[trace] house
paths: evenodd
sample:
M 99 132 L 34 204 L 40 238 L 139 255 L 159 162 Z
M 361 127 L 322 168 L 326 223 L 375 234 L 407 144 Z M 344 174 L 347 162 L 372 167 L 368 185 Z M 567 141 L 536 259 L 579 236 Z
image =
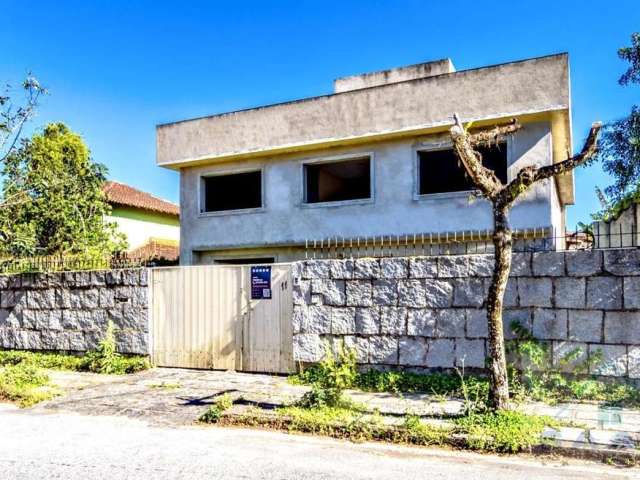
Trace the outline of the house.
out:
M 181 211 L 181 264 L 287 261 L 306 257 L 309 242 L 343 238 L 362 241 L 391 237 L 437 240 L 488 237 L 493 217 L 487 200 L 471 198 L 472 189 L 451 148 L 448 132 L 454 111 L 474 128 L 491 126 L 517 117 L 524 128 L 484 153 L 484 162 L 504 181 L 510 180 L 521 167 L 562 161 L 572 149 L 569 68 L 568 54 L 560 54 L 456 72 L 451 60 L 447 59 L 337 79 L 332 94 L 160 125 L 157 129 L 157 165 L 180 171 Z M 566 206 L 574 203 L 574 182 L 572 173 L 536 185 L 512 208 L 511 223 L 523 235 L 548 235 L 564 231 Z
M 180 227 L 179 212 L 179 207 L 173 203 L 161 199 L 150 194 L 118 182 L 108 181 L 103 188 L 106 198 L 112 209 L 111 215 L 107 217 L 108 221 L 116 223 L 119 231 L 125 235 L 128 243 L 128 253 L 130 257 L 145 259 L 162 259 L 170 261 L 178 259 L 179 253 Z

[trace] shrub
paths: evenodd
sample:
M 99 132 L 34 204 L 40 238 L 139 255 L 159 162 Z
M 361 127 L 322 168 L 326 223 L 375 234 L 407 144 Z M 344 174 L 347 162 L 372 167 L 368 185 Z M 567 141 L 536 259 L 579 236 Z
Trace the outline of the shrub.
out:
M 19 363 L 14 365 L 8 365 L 0 368 L 0 398 L 17 402 L 22 407 L 26 407 L 50 398 L 58 394 L 58 391 L 49 386 L 49 378 L 47 374 L 35 365 L 24 363 Z
M 100 341 L 96 350 L 89 352 L 85 355 L 86 366 L 88 370 L 93 372 L 107 374 L 116 373 L 118 366 L 118 360 L 120 356 L 116 351 L 116 344 L 113 323 L 109 321 L 104 338 Z
M 232 407 L 233 403 L 233 400 L 229 394 L 225 393 L 219 397 L 215 400 L 214 405 L 210 406 L 199 418 L 200 421 L 206 423 L 216 423 L 221 419 L 222 413 Z
M 463 381 L 460 375 L 443 373 L 419 374 L 402 371 L 389 371 L 383 372 L 372 370 L 360 373 L 356 371 L 354 366 L 353 378 L 347 387 L 373 392 L 410 393 L 419 392 L 458 397 L 463 397 L 466 389 L 469 396 L 482 400 L 488 397 L 488 379 L 476 376 L 466 376 Z M 296 375 L 290 376 L 290 382 L 294 384 L 316 384 L 324 379 L 327 374 L 327 369 L 322 363 L 310 367 Z
M 558 367 L 551 367 L 550 353 L 547 345 L 534 338 L 531 333 L 515 321 L 511 326 L 516 335 L 516 339 L 507 343 L 507 351 L 515 356 L 517 366 L 510 366 L 510 386 L 515 398 L 522 400 L 532 399 L 549 403 L 571 400 L 603 401 L 613 405 L 636 407 L 640 405 L 640 389 L 622 381 L 604 382 L 592 376 L 587 376 L 588 372 L 602 362 L 602 351 L 591 352 L 586 360 L 577 362 L 583 352 L 580 348 L 574 348 L 558 359 Z M 571 365 L 572 375 L 562 372 L 567 365 Z
M 150 368 L 150 364 L 147 357 L 137 356 L 123 356 L 116 351 L 116 344 L 113 323 L 109 322 L 104 338 L 100 341 L 97 349 L 86 353 L 83 359 L 79 369 L 102 374 L 116 374 L 120 375 L 133 373 Z
M 559 423 L 548 417 L 530 415 L 514 411 L 507 410 L 478 414 L 473 414 L 456 420 L 457 431 L 467 435 L 467 444 L 470 448 L 489 451 L 509 453 L 515 453 L 529 449 L 540 442 L 542 432 L 546 426 L 553 426 Z
M 357 377 L 356 354 L 354 350 L 346 349 L 342 344 L 336 353 L 332 352 L 327 345 L 325 357 L 315 370 L 311 391 L 307 392 L 299 402 L 299 406 L 306 408 L 331 407 L 336 407 L 345 402 L 343 395 L 343 390 L 353 386 Z

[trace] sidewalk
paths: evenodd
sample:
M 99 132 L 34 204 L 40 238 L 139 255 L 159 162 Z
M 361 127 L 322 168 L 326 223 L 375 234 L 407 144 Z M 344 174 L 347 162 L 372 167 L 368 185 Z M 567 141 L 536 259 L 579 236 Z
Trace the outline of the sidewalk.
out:
M 29 409 L 34 412 L 71 411 L 89 415 L 122 415 L 135 418 L 142 418 L 153 424 L 174 426 L 191 424 L 214 403 L 217 396 L 227 393 L 235 400 L 241 400 L 239 408 L 256 405 L 269 409 L 292 403 L 307 391 L 308 387 L 289 385 L 285 377 L 220 371 L 157 368 L 129 376 L 110 376 L 73 372 L 52 372 L 52 381 L 69 393 Z M 530 403 L 518 407 L 523 411 L 572 422 L 575 426 L 546 431 L 545 436 L 563 447 L 597 449 L 605 448 L 635 452 L 640 443 L 640 411 L 589 404 L 567 403 L 552 406 L 541 403 Z M 427 394 L 408 394 L 401 396 L 388 393 L 371 393 L 349 390 L 348 395 L 356 402 L 366 405 L 372 411 L 378 410 L 388 423 L 401 422 L 404 415 L 408 413 L 421 416 L 425 422 L 442 423 L 442 417 L 458 416 L 464 405 L 460 400 L 441 400 Z

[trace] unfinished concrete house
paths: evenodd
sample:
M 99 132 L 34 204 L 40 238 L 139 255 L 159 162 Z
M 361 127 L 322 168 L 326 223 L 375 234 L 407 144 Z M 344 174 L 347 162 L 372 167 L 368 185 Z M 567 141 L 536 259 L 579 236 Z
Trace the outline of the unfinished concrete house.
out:
M 444 243 L 462 245 L 485 241 L 492 225 L 491 208 L 485 200 L 474 198 L 472 188 L 452 150 L 448 135 L 454 111 L 474 128 L 493 125 L 517 118 L 524 128 L 483 153 L 483 161 L 506 183 L 523 165 L 544 165 L 563 160 L 572 148 L 568 55 L 561 54 L 457 72 L 449 59 L 337 79 L 332 94 L 157 126 L 157 165 L 180 171 L 181 193 L 181 260 L 182 264 L 277 262 L 305 258 L 314 245 L 364 245 L 384 248 L 385 241 L 419 248 Z M 541 236 L 564 231 L 565 208 L 574 202 L 573 175 L 568 175 L 537 185 L 514 206 L 510 220 L 521 236 Z

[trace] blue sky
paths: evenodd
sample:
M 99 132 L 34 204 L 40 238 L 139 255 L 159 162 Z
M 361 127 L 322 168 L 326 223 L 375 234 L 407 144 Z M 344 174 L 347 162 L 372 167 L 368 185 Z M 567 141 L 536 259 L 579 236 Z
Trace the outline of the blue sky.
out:
M 0 32 L 0 81 L 16 83 L 32 70 L 51 91 L 30 128 L 37 128 L 50 121 L 63 121 L 84 137 L 96 160 L 108 165 L 111 177 L 177 202 L 178 196 L 178 174 L 155 166 L 155 124 L 331 92 L 333 78 L 450 56 L 458 70 L 565 51 L 570 53 L 572 89 L 574 145 L 579 148 L 592 120 L 610 121 L 626 114 L 633 102 L 640 103 L 640 88 L 620 88 L 616 82 L 626 65 L 617 59 L 616 48 L 629 44 L 632 31 L 640 31 L 640 2 L 636 0 L 605 2 L 583 1 L 487 2 L 445 1 L 352 1 L 322 2 L 288 1 L 254 2 L 174 1 L 64 1 L 52 2 L 0 0 L 3 22 Z M 593 186 L 606 186 L 610 181 L 598 165 L 576 172 L 576 205 L 569 208 L 568 225 L 587 219 L 590 212 L 599 209 Z

